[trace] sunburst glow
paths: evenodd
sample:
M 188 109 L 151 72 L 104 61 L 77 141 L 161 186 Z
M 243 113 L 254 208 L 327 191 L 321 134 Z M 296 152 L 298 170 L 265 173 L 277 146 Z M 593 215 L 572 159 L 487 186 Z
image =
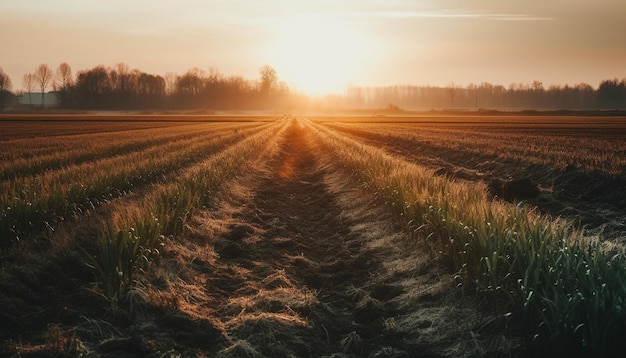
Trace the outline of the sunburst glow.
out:
M 368 60 L 364 36 L 360 36 L 355 29 L 331 17 L 324 17 L 317 15 L 308 15 L 291 18 L 277 26 L 277 32 L 271 53 L 273 57 L 271 63 L 275 64 L 279 77 L 286 82 L 289 86 L 311 95 L 318 95 L 342 91 L 351 80 L 358 79 L 364 63 Z

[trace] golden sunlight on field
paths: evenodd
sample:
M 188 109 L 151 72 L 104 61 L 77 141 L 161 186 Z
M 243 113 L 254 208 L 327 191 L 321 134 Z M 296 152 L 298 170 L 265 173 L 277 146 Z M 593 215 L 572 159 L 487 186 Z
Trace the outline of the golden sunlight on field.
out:
M 282 179 L 290 179 L 293 175 L 295 169 L 294 166 L 296 157 L 291 156 L 287 158 L 282 162 L 278 171 L 278 177 Z
M 268 51 L 274 57 L 271 61 L 288 84 L 310 95 L 320 95 L 343 90 L 350 81 L 360 77 L 359 72 L 368 61 L 366 41 L 355 29 L 328 16 L 303 15 L 287 19 L 277 27 L 278 32 Z
M 151 115 L 23 115 L 0 115 L 0 356 L 144 356 L 269 357 L 527 357 L 621 357 L 626 349 L 626 256 L 625 168 L 626 122 L 623 117 L 484 115 L 354 117 Z

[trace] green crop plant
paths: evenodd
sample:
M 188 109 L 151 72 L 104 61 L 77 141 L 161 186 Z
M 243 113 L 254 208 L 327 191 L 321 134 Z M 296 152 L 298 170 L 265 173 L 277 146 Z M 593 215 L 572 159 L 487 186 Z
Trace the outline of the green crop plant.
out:
M 56 170 L 68 166 L 140 152 L 144 152 L 164 144 L 185 143 L 191 145 L 197 138 L 202 137 L 217 139 L 231 131 L 237 132 L 240 128 L 246 131 L 250 128 L 259 126 L 259 123 L 238 123 L 231 125 L 202 123 L 190 125 L 180 125 L 169 127 L 165 130 L 161 128 L 154 128 L 139 130 L 124 130 L 101 133 L 93 133 L 71 136 L 53 136 L 54 140 L 47 136 L 24 139 L 20 138 L 0 143 L 0 149 L 6 158 L 5 162 L 0 163 L 0 181 L 36 175 L 46 171 Z
M 128 231 L 118 231 L 110 224 L 100 233 L 100 253 L 98 257 L 91 256 L 91 261 L 104 287 L 104 291 L 107 297 L 114 302 L 124 298 L 125 292 L 130 288 L 133 283 L 135 270 L 140 266 L 143 251 L 142 240 L 132 229 Z
M 115 229 L 112 223 L 108 223 L 105 228 L 101 230 L 99 242 L 100 248 L 98 257 L 87 254 L 103 286 L 104 292 L 111 302 L 116 303 L 126 298 L 126 294 L 133 286 L 136 272 L 144 268 L 153 256 L 158 255 L 159 244 L 163 243 L 163 237 L 160 233 L 160 225 L 157 218 L 151 217 L 150 219 L 139 222 L 137 228 L 133 227 L 126 231 Z
M 255 153 L 261 152 L 261 148 L 279 129 L 279 125 L 274 125 L 263 130 L 236 144 L 229 147 L 223 151 L 215 154 L 204 161 L 190 168 L 186 172 L 182 173 L 177 181 L 166 185 L 160 185 L 138 202 L 134 204 L 137 208 L 136 213 L 129 217 L 124 215 L 116 225 L 118 227 L 140 227 L 142 222 L 149 221 L 154 217 L 159 222 L 161 235 L 178 235 L 183 229 L 185 223 L 194 209 L 207 204 L 220 189 L 222 185 L 235 176 L 244 165 L 251 165 L 250 159 L 243 160 L 239 159 L 253 157 Z
M 203 131 L 196 136 L 159 144 L 139 151 L 116 155 L 91 162 L 82 163 L 47 171 L 35 176 L 25 176 L 11 180 L 0 181 L 0 202 L 3 203 L 0 214 L 0 236 L 3 240 L 0 244 L 5 249 L 18 238 L 23 239 L 37 234 L 61 221 L 67 220 L 87 210 L 92 210 L 99 203 L 125 194 L 148 184 L 162 180 L 199 162 L 211 154 L 230 146 L 248 135 L 268 126 L 249 127 L 235 134 L 233 130 L 224 135 L 211 135 Z
M 564 168 L 571 164 L 589 172 L 597 171 L 618 176 L 623 175 L 626 164 L 623 141 L 616 141 L 610 127 L 603 129 L 602 136 L 587 136 L 555 135 L 555 130 L 567 130 L 574 120 L 570 118 L 563 123 L 553 122 L 543 122 L 540 117 L 536 123 L 526 117 L 522 119 L 512 117 L 502 121 L 496 126 L 488 126 L 475 119 L 464 124 L 456 121 L 452 124 L 443 122 L 429 123 L 370 123 L 366 126 L 356 123 L 334 123 L 328 126 L 337 131 L 357 136 L 372 136 L 386 142 L 395 142 L 393 139 L 411 142 L 414 147 L 428 151 L 433 149 L 444 150 L 451 156 L 469 154 L 473 160 L 493 160 L 515 162 L 525 166 L 536 165 Z M 543 129 L 528 131 L 527 127 Z M 598 132 L 598 128 L 591 125 L 593 130 Z
M 92 260 L 104 287 L 106 295 L 111 299 L 119 299 L 132 285 L 134 272 L 148 262 L 152 254 L 158 255 L 158 247 L 164 236 L 176 236 L 182 232 L 185 224 L 194 210 L 208 203 L 227 181 L 231 179 L 247 165 L 252 165 L 254 156 L 259 154 L 270 139 L 275 136 L 284 125 L 277 123 L 229 147 L 225 150 L 190 168 L 176 182 L 158 186 L 137 203 L 133 203 L 133 210 L 117 216 L 117 220 L 108 223 L 101 236 L 100 255 Z M 249 158 L 243 161 L 239 158 Z M 123 206 L 117 209 L 123 211 Z
M 494 299 L 496 310 L 513 313 L 524 324 L 536 354 L 563 354 L 589 356 L 604 356 L 618 352 L 626 345 L 626 314 L 623 307 L 626 300 L 626 265 L 623 257 L 611 257 L 603 254 L 598 245 L 590 242 L 565 222 L 550 219 L 516 205 L 489 200 L 484 188 L 446 179 L 416 165 L 388 155 L 379 149 L 361 143 L 326 127 L 309 123 L 309 127 L 314 131 L 338 166 L 343 168 L 385 204 L 413 239 L 429 249 L 433 258 L 447 265 L 459 277 L 459 282 L 466 291 L 484 294 Z

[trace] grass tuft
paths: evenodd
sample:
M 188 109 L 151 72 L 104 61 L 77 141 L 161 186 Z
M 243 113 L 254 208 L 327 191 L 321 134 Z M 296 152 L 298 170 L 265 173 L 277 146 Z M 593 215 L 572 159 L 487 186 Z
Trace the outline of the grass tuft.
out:
M 458 284 L 467 292 L 478 292 L 491 298 L 497 313 L 512 313 L 523 323 L 535 353 L 539 355 L 564 354 L 575 356 L 612 356 L 626 349 L 626 313 L 624 309 L 626 298 L 626 262 L 622 256 L 607 256 L 597 242 L 583 238 L 583 233 L 572 229 L 568 223 L 543 217 L 532 211 L 520 206 L 489 200 L 485 188 L 442 178 L 418 166 L 388 155 L 376 148 L 364 145 L 332 130 L 309 123 L 336 162 L 349 172 L 366 190 L 375 194 L 401 224 L 412 239 L 420 243 L 430 251 L 431 256 L 457 274 Z

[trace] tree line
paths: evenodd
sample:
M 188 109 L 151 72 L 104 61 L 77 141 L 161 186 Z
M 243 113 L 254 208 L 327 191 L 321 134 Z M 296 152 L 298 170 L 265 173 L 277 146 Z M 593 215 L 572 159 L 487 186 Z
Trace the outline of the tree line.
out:
M 512 84 L 506 87 L 485 82 L 462 87 L 452 83 L 445 87 L 404 85 L 371 87 L 349 86 L 343 94 L 330 95 L 323 98 L 310 98 L 290 88 L 279 79 L 275 69 L 268 65 L 260 67 L 258 80 L 249 80 L 239 76 L 225 76 L 214 68 L 203 69 L 193 68 L 182 74 L 167 73 L 163 76 L 132 69 L 123 62 L 111 67 L 101 65 L 74 73 L 68 63 L 61 63 L 54 72 L 47 64 L 41 64 L 31 73 L 23 74 L 22 86 L 30 101 L 37 92 L 41 94 L 40 106 L 45 107 L 44 93 L 49 90 L 55 91 L 60 108 L 75 109 L 127 110 L 173 109 L 183 110 L 196 109 L 233 110 L 331 108 L 454 109 L 626 109 L 626 80 L 611 79 L 602 81 L 597 89 L 585 83 L 544 88 L 542 82 Z M 0 68 L 0 111 L 15 99 L 11 78 Z
M 569 109 L 573 110 L 626 109 L 626 80 L 611 79 L 602 81 L 596 89 L 585 83 L 561 86 L 553 85 L 545 89 L 541 81 L 535 81 L 530 84 L 511 84 L 508 88 L 501 85 L 494 85 L 489 83 L 473 84 L 463 87 L 452 84 L 444 87 L 406 85 L 402 86 L 370 87 L 349 87 L 346 92 L 345 97 L 346 102 L 352 107 L 420 109 L 487 109 L 520 110 L 527 109 L 548 110 Z
M 35 93 L 41 93 L 41 102 L 36 105 L 25 103 L 33 107 L 45 107 L 44 93 L 49 90 L 56 93 L 60 108 L 78 109 L 125 110 L 166 109 L 266 109 L 289 106 L 303 99 L 302 95 L 290 90 L 286 84 L 278 79 L 275 69 L 268 65 L 260 68 L 258 81 L 248 80 L 240 76 L 225 76 L 213 67 L 206 70 L 193 68 L 182 74 L 167 73 L 163 76 L 132 69 L 126 63 L 119 63 L 112 67 L 100 65 L 90 69 L 79 71 L 74 75 L 69 64 L 63 63 L 54 71 L 46 64 L 39 65 L 34 72 L 23 74 L 22 86 L 31 101 Z M 16 95 L 10 92 L 12 87 L 11 79 L 0 69 L 0 91 L 3 95 L 0 102 L 6 103 L 7 99 Z

